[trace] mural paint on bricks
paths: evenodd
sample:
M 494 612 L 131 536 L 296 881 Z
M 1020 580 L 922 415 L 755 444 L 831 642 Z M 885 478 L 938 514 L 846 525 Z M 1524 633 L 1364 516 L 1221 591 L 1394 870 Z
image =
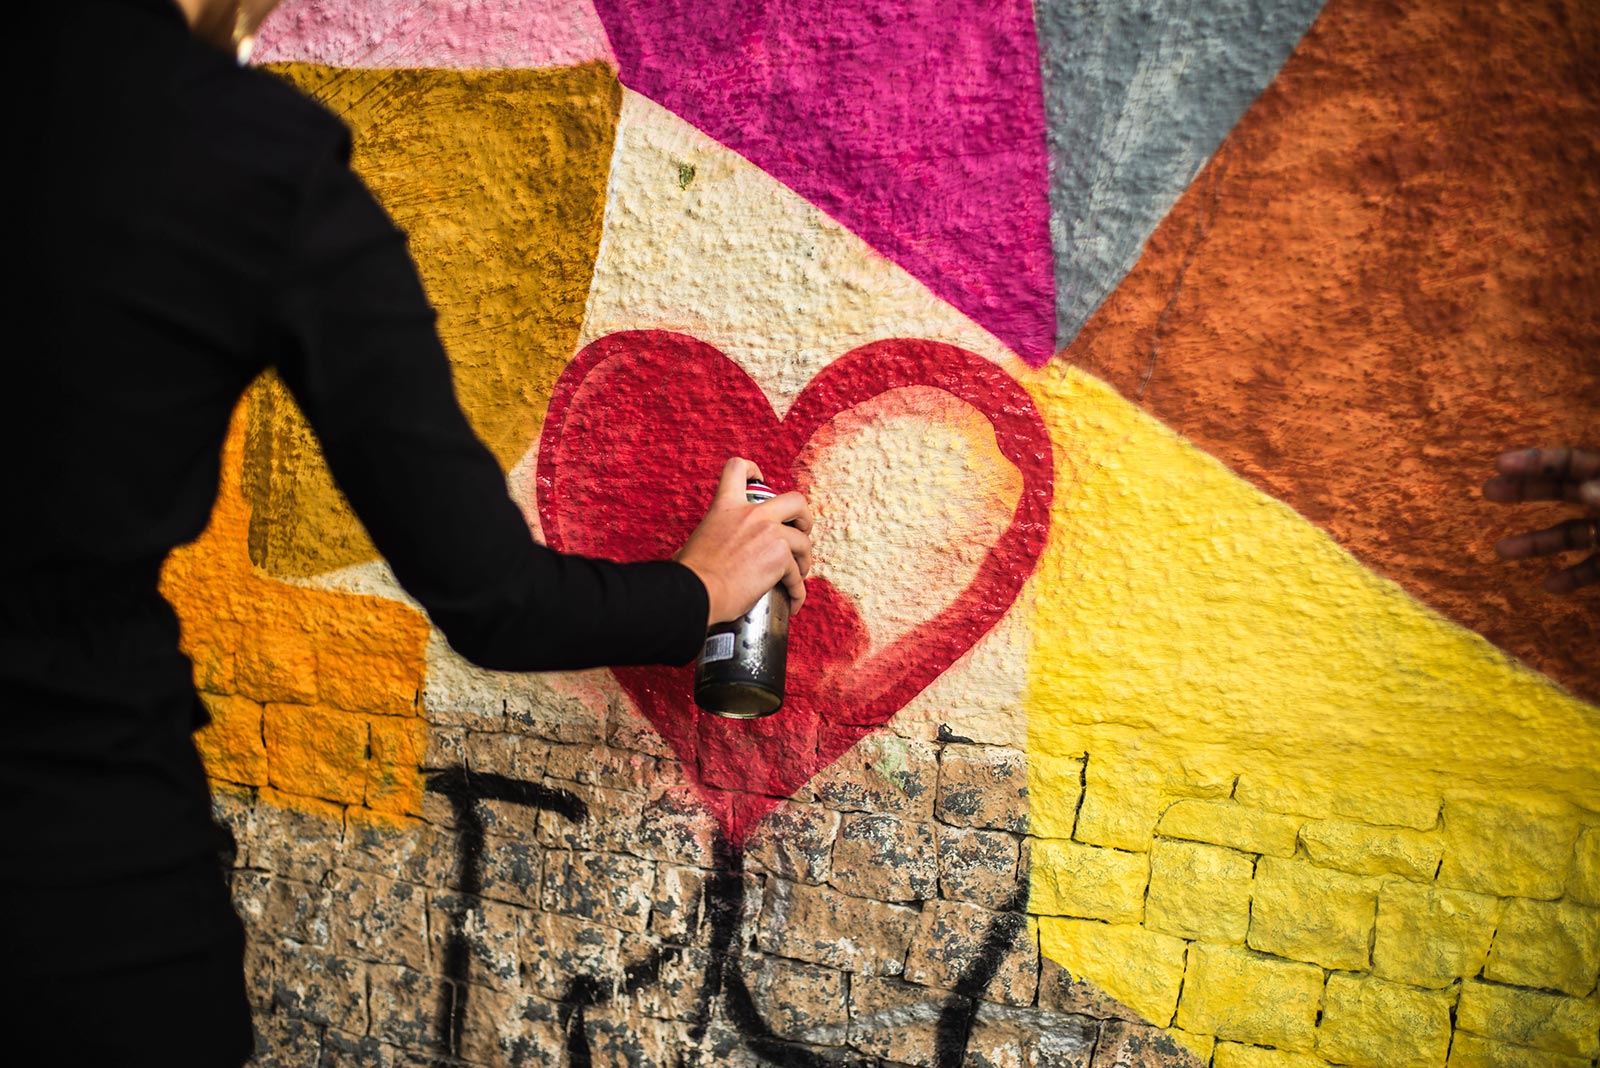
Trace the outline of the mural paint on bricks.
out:
M 685 335 L 636 332 L 611 335 L 586 347 L 556 386 L 539 453 L 538 494 L 545 533 L 552 547 L 615 559 L 660 559 L 681 544 L 703 511 L 702 497 L 728 454 L 753 458 L 774 488 L 812 490 L 802 453 L 815 438 L 852 409 L 893 391 L 936 390 L 957 399 L 988 421 L 994 450 L 1020 473 L 1022 486 L 1010 521 L 947 606 L 896 641 L 874 640 L 870 621 L 822 574 L 809 580 L 807 607 L 791 624 L 787 698 L 781 711 L 756 727 L 702 715 L 691 702 L 692 669 L 636 668 L 615 671 L 625 690 L 697 775 L 731 840 L 738 845 L 753 823 L 867 733 L 884 723 L 974 644 L 1011 607 L 1042 544 L 1051 491 L 1050 444 L 1028 397 L 1000 368 L 963 350 L 927 341 L 889 340 L 844 354 L 803 389 L 780 422 L 748 376 L 723 355 Z M 892 576 L 879 570 L 878 580 L 917 583 L 917 575 Z
M 675 0 L 598 0 L 625 85 L 651 98 L 736 151 L 836 219 L 1029 360 L 1040 362 L 1055 352 L 1042 101 L 1038 56 L 1030 7 L 1021 0 L 906 0 L 798 5 L 728 0 L 690 4 Z
M 1310 33 L 1151 238 L 1144 256 L 1063 356 L 1104 379 L 1237 472 L 1319 525 L 1370 567 L 1591 702 L 1600 700 L 1600 592 L 1555 598 L 1539 588 L 1550 562 L 1501 562 L 1491 548 L 1498 537 L 1551 525 L 1573 512 L 1556 503 L 1509 509 L 1482 500 L 1478 491 L 1499 452 L 1523 446 L 1593 443 L 1600 409 L 1600 242 L 1591 238 L 1600 228 L 1600 96 L 1591 77 L 1600 38 L 1600 7 L 1574 0 L 1413 9 L 1364 0 L 1330 0 Z
M 1148 238 L 1244 112 L 1271 81 L 1322 7 L 1322 0 L 1259 5 L 1238 0 L 1144 0 L 1110 5 L 1089 0 L 1039 0 L 1035 7 L 1049 128 L 1051 225 L 1055 254 L 1058 345 L 1067 345 L 1140 257 Z
M 295 0 L 282 6 L 264 25 L 255 54 L 258 62 L 276 63 L 297 62 L 352 68 L 456 68 L 489 69 L 563 67 L 612 58 L 605 32 L 590 0 L 406 0 Z

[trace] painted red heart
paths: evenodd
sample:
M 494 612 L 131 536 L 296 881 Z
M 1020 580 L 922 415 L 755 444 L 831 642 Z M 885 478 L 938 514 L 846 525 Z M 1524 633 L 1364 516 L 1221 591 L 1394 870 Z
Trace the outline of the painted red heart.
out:
M 970 405 L 989 419 L 1000 452 L 1021 472 L 1022 490 L 1010 522 L 980 564 L 973 580 L 931 619 L 881 649 L 871 650 L 866 627 L 852 602 L 820 576 L 809 579 L 807 605 L 791 624 L 788 694 L 781 712 L 758 721 L 730 721 L 700 713 L 691 700 L 692 668 L 615 668 L 615 674 L 638 708 L 676 751 L 731 841 L 738 844 L 761 817 L 895 713 L 974 645 L 1010 608 L 1043 548 L 1054 481 L 1049 436 L 1028 394 L 994 363 L 952 345 L 902 338 L 872 343 L 839 357 L 812 380 L 780 421 L 755 381 L 718 350 L 689 336 L 662 331 L 633 331 L 609 335 L 587 346 L 556 381 L 540 444 L 536 482 L 540 520 L 552 548 L 618 560 L 661 559 L 677 549 L 701 517 L 726 457 L 739 454 L 756 461 L 775 489 L 795 488 L 795 460 L 814 435 L 835 417 L 895 388 L 934 387 Z

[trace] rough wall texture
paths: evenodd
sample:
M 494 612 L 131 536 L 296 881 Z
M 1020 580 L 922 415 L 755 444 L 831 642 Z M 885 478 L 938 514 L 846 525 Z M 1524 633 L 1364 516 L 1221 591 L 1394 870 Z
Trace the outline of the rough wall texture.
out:
M 493 61 L 470 34 L 385 39 L 398 16 L 368 4 L 342 24 L 327 4 L 292 5 L 275 53 L 283 73 L 348 117 L 368 180 L 411 233 L 468 412 L 500 458 L 534 533 L 558 545 L 628 556 L 661 553 L 703 505 L 715 457 L 746 450 L 810 496 L 818 513 L 814 601 L 796 622 L 791 705 L 756 725 L 710 721 L 688 708 L 681 671 L 495 676 L 456 659 L 373 557 L 287 402 L 264 381 L 240 407 L 212 529 L 170 564 L 165 581 L 215 723 L 200 736 L 222 817 L 238 838 L 234 893 L 249 926 L 261 1065 L 848 1065 L 1284 1068 L 1593 1068 L 1600 1059 L 1600 728 L 1594 664 L 1561 660 L 1563 688 L 1375 573 L 1308 516 L 1257 489 L 1267 457 L 1179 437 L 1119 371 L 1147 359 L 1175 243 L 1195 225 L 1192 189 L 1068 356 L 1039 368 L 853 226 L 695 125 L 584 49 Z M 1280 272 L 1229 259 L 1229 289 L 1185 289 L 1176 306 L 1203 328 L 1248 338 L 1276 320 L 1241 295 L 1286 284 Z M 415 6 L 427 26 L 526 24 L 555 41 L 550 3 Z M 1288 79 L 1358 23 L 1387 26 L 1388 6 L 1335 0 L 1284 68 Z M 1325 158 L 1255 179 L 1261 204 L 1343 167 L 1351 150 L 1331 134 Z M 1384 377 L 1401 417 L 1418 385 L 1375 344 L 1347 349 L 1352 368 Z M 1511 393 L 1505 410 L 1539 427 L 1546 404 L 1577 427 L 1592 391 L 1552 401 Z M 822 48 L 834 38 L 789 20 L 735 63 L 760 66 L 764 48 Z M 1485 303 L 1453 328 L 1463 346 L 1495 344 L 1504 321 Z M 1226 152 L 1229 169 L 1266 159 L 1299 128 L 1286 117 L 1276 135 Z M 1291 82 L 1246 113 L 1235 141 L 1290 108 Z M 1297 453 L 1270 466 L 1291 487 L 1337 465 Z M 604 4 L 600 15 L 637 33 L 661 4 Z M 996 21 L 936 30 L 979 55 Z M 593 476 L 608 463 L 638 472 L 622 502 Z M 1381 295 L 1416 284 L 1396 267 L 1363 282 Z M 1547 2 L 1541 21 L 1501 11 L 1503 32 L 1566 17 Z M 412 70 L 355 69 L 364 56 L 403 56 Z M 1254 372 L 1243 343 L 1216 381 Z M 1550 316 L 1581 333 L 1585 311 L 1561 304 Z M 1593 205 L 1593 185 L 1568 176 L 1573 203 Z M 1384 114 L 1373 131 L 1409 130 L 1404 113 Z M 487 72 L 445 68 L 514 63 L 551 67 Z M 1449 186 L 1448 157 L 1425 175 Z

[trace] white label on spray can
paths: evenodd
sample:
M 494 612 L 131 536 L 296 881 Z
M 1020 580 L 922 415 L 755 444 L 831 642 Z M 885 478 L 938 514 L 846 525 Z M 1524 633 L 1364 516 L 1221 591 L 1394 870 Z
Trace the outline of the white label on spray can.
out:
M 730 632 L 708 635 L 701 658 L 702 663 L 712 663 L 730 659 L 734 656 L 735 635 Z

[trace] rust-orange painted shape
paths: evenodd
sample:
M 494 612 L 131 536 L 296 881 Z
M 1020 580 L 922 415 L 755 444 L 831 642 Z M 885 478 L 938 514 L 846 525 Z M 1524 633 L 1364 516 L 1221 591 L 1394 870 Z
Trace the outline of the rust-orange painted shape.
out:
M 1600 9 L 1585 0 L 1405 5 L 1370 0 L 1332 0 L 1291 60 L 1154 234 L 1140 263 L 1063 355 L 1106 379 L 1239 472 L 1322 526 L 1368 565 L 1591 701 L 1600 699 L 1600 587 L 1560 600 L 1538 587 L 1548 563 L 1502 563 L 1491 550 L 1496 538 L 1573 514 L 1557 505 L 1507 508 L 1482 502 L 1478 492 L 1498 452 L 1522 445 L 1600 440 Z

